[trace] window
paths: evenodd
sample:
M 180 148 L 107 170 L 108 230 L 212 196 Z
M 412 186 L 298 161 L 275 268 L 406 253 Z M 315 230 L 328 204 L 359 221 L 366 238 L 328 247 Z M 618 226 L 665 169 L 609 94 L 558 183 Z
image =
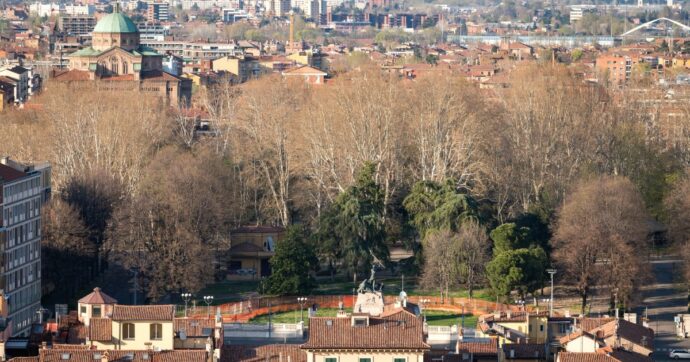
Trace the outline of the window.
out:
M 337 358 L 335 357 L 326 357 L 324 362 L 337 362 Z
M 92 309 L 92 317 L 97 317 L 95 318 L 101 317 L 101 306 L 93 306 Z
M 80 311 L 81 314 L 86 314 L 87 310 L 86 312 L 86 306 L 81 306 Z
M 156 323 L 154 323 L 150 325 L 150 339 L 153 340 L 161 340 L 162 338 L 162 324 Z
M 544 330 L 544 325 L 540 325 L 540 332 L 543 332 Z
M 372 358 L 369 357 L 365 358 L 361 358 L 360 356 L 359 361 L 360 362 L 372 362 Z
M 399 358 L 394 358 L 393 362 L 407 362 L 407 359 L 403 357 L 397 357 Z
M 135 331 L 134 324 L 130 323 L 124 323 L 122 327 L 122 333 L 123 339 L 128 340 L 136 339 L 135 338 Z

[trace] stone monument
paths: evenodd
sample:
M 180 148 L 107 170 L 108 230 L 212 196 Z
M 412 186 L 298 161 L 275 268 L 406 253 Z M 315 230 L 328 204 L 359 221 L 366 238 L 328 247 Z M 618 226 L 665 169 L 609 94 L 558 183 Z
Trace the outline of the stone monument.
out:
M 382 314 L 384 309 L 383 290 L 383 283 L 377 283 L 375 279 L 376 265 L 372 266 L 370 277 L 360 283 L 357 293 L 357 299 L 352 313 L 366 313 L 373 316 L 377 316 Z

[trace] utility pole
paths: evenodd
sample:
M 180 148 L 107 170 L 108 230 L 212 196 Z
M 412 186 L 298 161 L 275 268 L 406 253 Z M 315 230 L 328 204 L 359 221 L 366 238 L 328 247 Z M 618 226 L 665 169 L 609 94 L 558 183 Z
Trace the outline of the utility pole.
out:
M 554 280 L 554 274 L 556 273 L 556 269 L 552 268 L 545 270 L 550 274 L 551 280 L 550 298 L 549 303 L 549 317 L 553 317 L 553 308 Z

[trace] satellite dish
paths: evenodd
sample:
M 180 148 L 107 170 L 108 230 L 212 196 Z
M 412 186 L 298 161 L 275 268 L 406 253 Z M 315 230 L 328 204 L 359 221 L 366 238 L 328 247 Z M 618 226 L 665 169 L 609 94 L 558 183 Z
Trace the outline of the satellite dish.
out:
M 400 300 L 408 299 L 407 298 L 408 296 L 406 292 L 405 291 L 401 291 L 399 295 Z

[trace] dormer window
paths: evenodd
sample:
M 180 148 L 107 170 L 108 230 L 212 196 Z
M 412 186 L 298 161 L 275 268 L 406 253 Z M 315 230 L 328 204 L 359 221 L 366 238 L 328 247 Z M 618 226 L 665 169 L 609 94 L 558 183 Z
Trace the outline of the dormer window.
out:
M 352 317 L 352 326 L 355 327 L 364 327 L 368 326 L 369 322 L 369 318 L 368 315 L 356 315 Z

